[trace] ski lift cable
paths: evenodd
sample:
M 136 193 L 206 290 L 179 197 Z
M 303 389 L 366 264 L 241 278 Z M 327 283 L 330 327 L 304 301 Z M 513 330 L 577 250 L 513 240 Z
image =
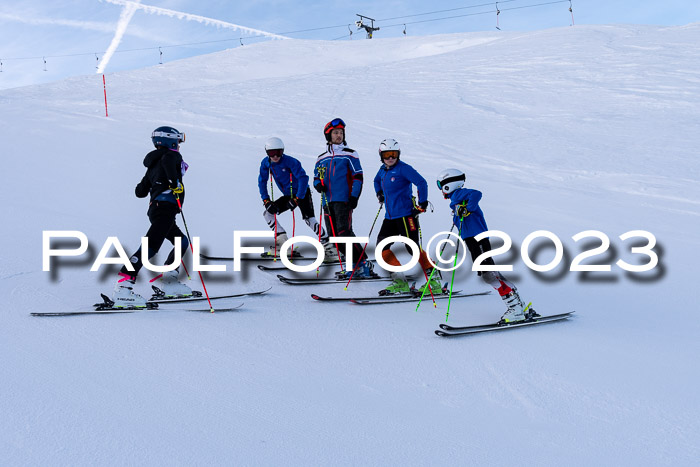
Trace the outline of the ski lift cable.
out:
M 244 38 L 249 39 L 254 39 L 264 37 L 261 33 L 260 35 L 252 35 L 207 41 L 138 48 L 116 50 L 115 53 L 124 53 L 153 50 L 167 48 L 172 48 L 192 46 L 234 41 L 240 41 Z M 383 28 L 396 27 L 445 20 L 463 17 L 474 16 L 494 13 L 495 9 L 489 11 L 479 12 L 435 18 L 409 22 L 404 22 L 381 26 Z M 3 58 L 3 62 L 18 60 L 32 60 L 52 58 L 67 58 L 85 56 L 94 56 L 95 52 L 64 54 Z M 455 11 L 462 9 L 473 8 L 481 6 L 489 6 L 494 4 L 494 2 L 468 6 L 446 10 L 439 10 L 412 15 L 384 19 L 375 21 L 388 21 L 394 19 L 423 16 L 442 12 Z M 340 25 L 328 26 L 275 33 L 279 35 L 286 35 L 348 27 L 347 23 Z M 499 11 L 515 10 L 569 2 L 571 6 L 571 0 L 557 0 L 541 3 L 505 8 L 500 7 Z M 513 2 L 521 0 L 505 0 L 497 2 L 501 4 Z M 332 40 L 335 40 L 350 36 L 350 34 Z
M 493 2 L 485 3 L 449 9 L 439 10 L 416 14 L 402 16 L 389 18 L 380 19 L 375 21 L 387 21 L 406 18 L 442 13 L 461 10 L 466 9 L 476 8 L 485 6 L 489 6 L 493 4 Z M 508 3 L 523 0 L 504 0 L 499 3 Z
M 436 21 L 480 15 L 492 14 L 496 11 L 494 10 L 463 14 L 417 21 L 402 23 L 398 23 L 380 26 L 385 29 L 391 27 L 395 27 L 412 24 L 417 24 Z M 568 2 L 570 0 L 556 0 L 553 1 L 535 4 L 506 8 L 500 8 L 500 12 L 511 10 L 523 9 Z M 487 5 L 493 5 L 493 2 L 492 2 Z M 503 1 L 498 3 L 504 3 Z
M 346 38 L 352 36 L 352 34 L 347 34 L 345 35 L 331 39 L 331 41 L 334 41 Z

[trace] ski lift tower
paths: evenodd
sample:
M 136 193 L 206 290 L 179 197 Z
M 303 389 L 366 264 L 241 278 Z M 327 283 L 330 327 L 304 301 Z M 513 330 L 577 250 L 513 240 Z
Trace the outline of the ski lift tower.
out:
M 367 39 L 371 39 L 374 31 L 381 29 L 378 27 L 374 27 L 374 19 L 358 14 L 355 15 L 360 17 L 360 20 L 356 21 L 355 23 L 358 28 L 358 30 L 362 28 L 366 30 L 367 35 Z M 368 20 L 372 23 L 370 25 L 364 24 L 363 20 Z

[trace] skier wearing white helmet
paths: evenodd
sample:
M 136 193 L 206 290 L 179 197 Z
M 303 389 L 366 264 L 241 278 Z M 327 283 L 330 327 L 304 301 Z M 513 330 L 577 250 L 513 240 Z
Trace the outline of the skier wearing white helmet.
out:
M 425 179 L 410 165 L 400 160 L 401 151 L 399 143 L 390 137 L 380 143 L 378 151 L 382 164 L 374 179 L 374 186 L 378 201 L 385 206 L 385 217 L 377 237 L 377 243 L 391 236 L 404 236 L 419 245 L 420 241 L 418 216 L 428 208 L 428 185 Z M 443 292 L 439 274 L 436 270 L 429 281 L 433 268 L 427 258 L 426 251 L 420 250 L 419 262 L 425 273 L 426 283 L 417 290 L 411 288 L 403 273 L 391 273 L 393 283 L 378 293 L 382 295 L 397 294 L 406 294 L 415 291 L 421 294 L 428 287 L 433 294 L 439 294 Z M 400 262 L 390 248 L 394 244 L 388 244 L 381 252 L 382 259 L 389 265 L 400 266 Z M 413 196 L 413 184 L 417 190 L 417 202 Z M 407 250 L 411 253 L 411 249 L 406 245 Z
M 284 153 L 284 144 L 279 137 L 271 137 L 266 141 L 265 146 L 266 155 L 261 162 L 258 180 L 259 191 L 264 205 L 263 217 L 270 228 L 276 232 L 275 244 L 271 246 L 269 254 L 274 255 L 279 254 L 280 248 L 288 238 L 286 231 L 279 222 L 277 215 L 289 210 L 293 210 L 298 206 L 305 222 L 313 231 L 325 248 L 325 261 L 337 260 L 335 250 L 328 242 L 328 235 L 315 217 L 308 176 L 297 159 Z M 268 180 L 271 175 L 280 191 L 280 196 L 273 200 L 268 190 Z
M 445 199 L 450 199 L 450 206 L 453 211 L 453 223 L 458 228 L 460 237 L 464 240 L 471 254 L 473 261 L 483 253 L 491 250 L 491 245 L 488 237 L 477 242 L 474 237 L 488 230 L 483 212 L 478 204 L 483 195 L 479 190 L 464 188 L 466 177 L 465 173 L 457 169 L 446 169 L 437 176 L 437 185 Z M 535 318 L 539 316 L 532 307 L 524 305 L 515 286 L 501 274 L 495 271 L 478 272 L 483 280 L 497 290 L 506 305 L 507 309 L 500 321 L 501 325 Z M 490 257 L 481 262 L 485 265 L 494 265 L 494 260 Z

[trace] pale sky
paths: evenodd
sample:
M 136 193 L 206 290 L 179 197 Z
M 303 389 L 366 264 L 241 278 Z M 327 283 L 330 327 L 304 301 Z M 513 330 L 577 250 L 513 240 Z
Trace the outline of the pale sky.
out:
M 405 25 L 407 35 L 416 36 L 446 33 L 496 30 L 496 3 L 480 0 L 420 1 L 416 0 L 358 1 L 310 1 L 254 0 L 246 1 L 140 0 L 140 8 L 124 0 L 0 0 L 0 89 L 59 80 L 71 76 L 94 74 L 101 64 L 106 73 L 155 65 L 161 60 L 166 61 L 213 52 L 270 39 L 274 33 L 300 39 L 343 40 L 365 40 L 365 32 L 356 30 L 357 13 L 373 18 L 381 29 L 373 34 L 375 39 L 402 36 Z M 599 24 L 627 24 L 682 25 L 700 21 L 700 2 L 691 0 L 572 0 L 574 25 Z M 498 23 L 503 31 L 521 31 L 571 26 L 570 0 L 505 0 L 498 3 Z M 294 32 L 316 28 L 326 28 L 312 31 Z

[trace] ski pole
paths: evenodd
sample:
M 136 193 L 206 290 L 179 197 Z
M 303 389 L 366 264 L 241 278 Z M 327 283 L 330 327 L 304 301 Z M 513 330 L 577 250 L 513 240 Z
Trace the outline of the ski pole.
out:
M 321 193 L 322 197 L 321 198 L 320 211 L 319 209 L 320 215 L 320 221 L 318 227 L 318 239 L 319 243 L 321 242 L 322 232 L 323 226 L 322 226 L 324 218 L 322 217 L 324 216 L 323 209 L 323 202 L 324 200 L 323 193 Z M 317 278 L 320 272 L 320 264 L 317 268 Z M 324 261 L 325 259 L 325 251 L 324 253 Z M 312 198 L 310 201 L 312 202 Z
M 440 259 L 447 243 L 445 242 L 440 250 L 438 259 Z M 425 293 L 425 289 L 418 303 L 416 310 L 417 312 L 422 300 Z M 436 268 L 434 267 L 432 271 L 431 270 L 431 274 L 427 279 L 428 283 L 429 283 L 431 279 Z M 449 302 L 451 299 L 451 290 L 453 289 L 450 289 L 450 297 L 448 300 L 448 311 L 449 309 Z M 450 232 L 451 234 L 454 228 L 454 223 L 453 222 Z M 433 302 L 436 307 L 434 297 L 433 296 Z M 454 270 L 453 273 L 453 279 L 452 284 L 454 281 Z M 431 297 L 432 295 L 432 289 L 431 291 Z M 419 233 L 420 235 L 420 231 L 419 229 Z M 422 239 L 421 241 L 422 244 Z M 425 270 L 424 273 L 425 275 Z M 422 238 L 422 234 L 421 237 Z
M 352 271 L 349 279 L 344 289 L 346 291 L 354 275 L 354 273 L 357 269 L 364 254 L 368 243 L 365 243 L 362 251 L 360 256 L 357 260 L 357 262 L 354 267 Z M 372 232 L 374 228 L 379 215 L 383 207 L 384 203 L 380 203 L 380 207 L 376 215 L 369 232 L 368 237 L 370 237 Z
M 460 242 L 458 242 L 455 254 L 455 258 L 452 271 L 451 284 L 449 292 L 448 301 L 448 305 L 446 315 L 446 322 L 448 321 L 449 315 L 449 311 L 451 303 L 451 299 L 453 288 L 456 269 L 457 260 L 459 251 Z M 462 226 L 464 217 L 463 216 L 460 218 L 459 237 L 461 239 Z
M 186 234 L 190 243 L 190 247 L 194 256 L 194 252 L 191 237 L 189 233 L 181 203 L 178 193 L 174 193 L 177 201 L 178 206 L 180 210 L 180 213 L 182 217 L 184 226 L 185 226 Z M 215 311 L 213 307 L 205 285 L 201 271 L 198 271 L 199 276 L 206 296 L 210 307 L 210 312 L 213 313 Z
M 289 174 L 290 180 L 290 202 L 293 198 L 292 173 Z M 292 233 L 292 237 L 296 236 L 295 235 L 295 213 L 293 208 L 292 211 L 293 224 Z M 292 258 L 293 260 L 294 254 L 294 246 L 292 243 L 291 250 L 291 255 L 290 262 Z
M 330 205 L 328 201 L 327 219 L 328 218 L 331 229 L 332 234 L 334 237 L 336 236 L 334 228 L 333 220 L 330 211 Z M 337 242 L 335 243 L 336 251 L 339 261 L 341 271 L 344 271 L 344 267 L 339 250 Z M 325 192 L 322 192 L 322 202 L 326 203 L 325 196 Z M 322 186 L 326 186 L 323 183 L 323 179 L 321 179 Z
M 183 267 L 188 278 L 188 280 L 191 280 L 191 278 L 188 270 L 184 262 L 184 259 L 181 258 L 181 264 Z
M 441 258 L 447 243 L 445 241 L 445 244 L 444 242 L 440 251 L 439 256 Z M 451 229 L 450 228 L 450 232 L 449 230 L 450 234 L 451 234 L 455 226 L 453 222 Z
M 429 278 L 426 272 L 427 271 L 423 271 L 426 279 L 427 289 L 429 290 L 432 301 L 435 308 L 437 307 L 432 289 L 430 282 L 435 269 L 434 267 Z M 423 252 L 422 243 L 422 232 L 419 221 L 417 215 L 415 219 L 418 226 L 419 238 L 420 246 L 420 251 Z M 416 309 L 418 311 L 425 293 L 425 289 L 424 289 L 418 302 Z M 404 224 L 408 237 L 408 230 L 404 219 Z M 415 204 L 415 198 L 414 200 L 414 206 Z M 426 254 L 427 257 L 427 251 Z
M 432 270 L 429 278 L 426 272 L 427 271 L 423 271 L 426 279 L 427 288 L 430 293 L 431 298 L 433 304 L 435 308 L 437 307 L 431 284 L 430 286 L 430 281 L 432 277 L 433 272 Z M 418 217 L 419 216 L 415 214 L 414 219 L 418 227 L 419 239 L 420 244 L 419 247 L 421 252 L 423 252 L 422 243 L 422 231 Z M 411 197 L 414 210 L 422 211 L 419 209 L 417 201 L 415 196 Z M 415 310 L 418 311 L 419 308 L 425 295 L 425 288 L 421 295 Z M 406 233 L 406 237 L 409 237 L 408 230 L 405 219 L 404 217 L 404 226 Z M 432 213 L 432 207 L 431 210 Z
M 273 261 L 276 262 L 277 256 L 276 242 L 277 238 L 277 214 L 274 214 L 274 221 L 275 225 L 274 232 L 274 256 Z M 270 185 L 271 197 L 271 202 L 275 203 L 274 202 L 273 174 L 271 172 L 271 167 L 269 170 Z
M 446 315 L 446 323 L 449 317 L 449 311 L 451 303 L 451 299 L 453 288 L 456 269 L 457 260 L 459 251 L 460 242 L 458 242 L 455 254 L 455 258 L 452 271 L 451 284 L 449 292 L 448 301 L 448 305 Z M 460 224 L 458 233 L 460 241 L 462 239 L 461 235 L 464 218 L 469 216 L 472 213 L 468 211 L 465 216 L 463 212 L 460 218 Z M 461 206 L 466 207 L 466 201 L 462 201 Z M 452 227 L 450 231 L 452 233 Z M 454 228 L 454 221 L 453 226 Z

